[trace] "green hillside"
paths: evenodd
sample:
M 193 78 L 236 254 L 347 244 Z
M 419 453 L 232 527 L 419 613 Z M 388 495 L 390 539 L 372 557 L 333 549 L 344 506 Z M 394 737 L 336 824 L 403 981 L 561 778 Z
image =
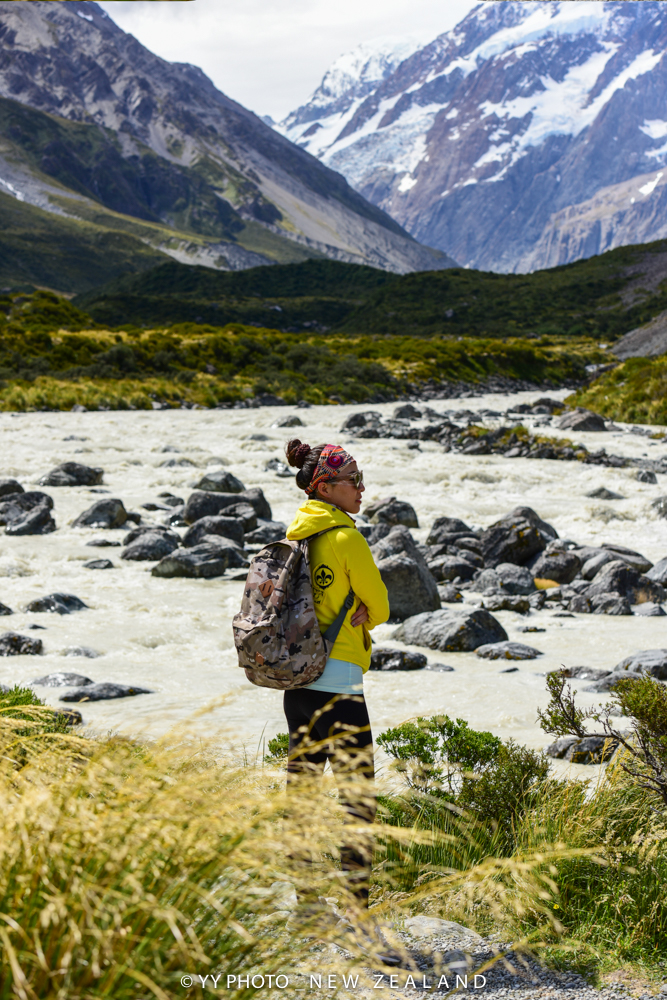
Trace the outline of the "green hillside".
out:
M 114 326 L 129 324 L 150 326 L 189 322 L 223 325 L 233 321 L 297 332 L 311 330 L 359 335 L 483 337 L 585 337 L 610 342 L 667 308 L 667 240 L 647 245 L 621 248 L 597 257 L 529 275 L 501 275 L 457 268 L 399 276 L 334 261 L 311 261 L 280 267 L 261 267 L 241 272 L 220 273 L 170 262 L 140 275 L 129 275 L 80 297 L 77 302 L 100 322 Z M 659 264 L 664 256 L 665 282 L 656 283 L 654 278 L 642 289 L 642 265 Z

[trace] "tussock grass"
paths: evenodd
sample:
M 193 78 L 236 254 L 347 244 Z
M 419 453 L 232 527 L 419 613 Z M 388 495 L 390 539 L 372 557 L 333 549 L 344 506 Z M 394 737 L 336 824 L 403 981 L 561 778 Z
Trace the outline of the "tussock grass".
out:
M 571 405 L 584 406 L 612 419 L 628 422 L 662 425 L 667 424 L 667 356 L 653 358 L 631 358 L 595 380 L 590 386 L 577 392 L 566 401 Z

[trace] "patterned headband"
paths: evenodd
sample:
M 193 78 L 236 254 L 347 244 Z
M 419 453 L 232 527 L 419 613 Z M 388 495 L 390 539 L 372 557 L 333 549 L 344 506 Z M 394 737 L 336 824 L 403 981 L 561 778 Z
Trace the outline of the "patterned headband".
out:
M 339 445 L 326 444 L 323 448 L 311 481 L 306 492 L 308 496 L 314 495 L 318 487 L 322 483 L 335 480 L 342 468 L 354 462 L 354 458 Z

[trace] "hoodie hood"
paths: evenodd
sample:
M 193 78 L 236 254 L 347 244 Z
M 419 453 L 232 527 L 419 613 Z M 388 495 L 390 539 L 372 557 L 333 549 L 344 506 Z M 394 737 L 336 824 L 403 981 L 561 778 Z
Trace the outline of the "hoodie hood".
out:
M 323 501 L 310 499 L 299 508 L 294 519 L 287 530 L 286 537 L 290 540 L 300 540 L 337 525 L 348 527 L 355 526 L 355 521 L 351 516 L 334 506 Z

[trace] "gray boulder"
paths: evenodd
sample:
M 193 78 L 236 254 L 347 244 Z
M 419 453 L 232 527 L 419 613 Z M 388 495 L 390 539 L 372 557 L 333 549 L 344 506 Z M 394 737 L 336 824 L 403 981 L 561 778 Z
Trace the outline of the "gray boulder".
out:
M 583 594 L 578 594 L 571 598 L 567 606 L 567 611 L 574 613 L 586 614 L 591 613 L 592 609 L 591 600 Z
M 110 498 L 95 502 L 92 506 L 80 514 L 73 522 L 73 527 L 90 527 L 111 529 L 120 527 L 128 521 L 128 514 L 121 500 L 116 498 Z
M 22 492 L 6 495 L 0 502 L 0 525 L 9 526 L 22 519 L 26 514 L 39 507 L 46 507 L 51 511 L 53 507 L 53 500 L 49 495 L 39 491 Z
M 472 651 L 485 644 L 507 640 L 507 634 L 501 625 L 488 611 L 481 609 L 448 608 L 425 613 L 408 618 L 393 635 L 394 639 L 403 641 L 407 644 L 422 646 L 443 651 Z
M 294 478 L 295 474 L 295 470 L 291 468 L 279 459 L 275 457 L 266 462 L 264 469 L 265 472 L 273 472 L 280 478 Z
M 615 593 L 601 593 L 593 596 L 590 600 L 593 614 L 604 614 L 616 616 L 624 616 L 631 615 L 632 611 L 628 599 Z M 585 599 L 586 595 L 579 595 L 580 599 Z
M 296 415 L 288 415 L 277 420 L 272 426 L 283 428 L 301 427 L 305 426 L 302 420 Z
M 11 632 L 6 632 L 0 636 L 0 657 L 4 657 L 16 655 L 40 655 L 43 651 L 43 644 L 41 640 L 23 636 L 17 633 Z
M 591 555 L 583 564 L 581 570 L 581 576 L 586 580 L 592 581 L 604 566 L 613 561 L 617 560 L 617 557 L 609 551 L 601 549 L 595 555 Z
M 484 597 L 483 607 L 492 612 L 507 610 L 522 614 L 529 612 L 531 606 L 529 600 L 526 596 L 513 595 L 501 593 L 492 594 Z
M 403 525 L 409 528 L 419 528 L 417 516 L 413 507 L 407 502 L 392 499 L 389 503 L 381 507 L 375 513 L 371 518 L 372 523 L 378 524 L 382 523 L 390 525 Z
M 599 487 L 585 494 L 589 498 L 608 500 L 615 500 L 626 499 L 623 495 L 617 493 L 605 487 Z
M 502 563 L 526 564 L 531 558 L 544 550 L 549 539 L 558 536 L 554 529 L 540 518 L 531 508 L 519 507 L 487 529 L 481 534 L 481 543 L 485 566 L 494 567 Z
M 566 413 L 557 421 L 556 426 L 560 429 L 587 432 L 601 432 L 606 431 L 604 419 L 599 415 L 584 408 L 578 407 L 574 410 Z
M 577 575 L 581 567 L 580 561 L 577 555 L 571 551 L 555 550 L 542 553 L 532 567 L 532 575 L 535 580 L 549 580 L 558 585 L 570 583 Z
M 651 580 L 664 586 L 667 586 L 667 556 L 657 562 L 645 575 Z
M 225 508 L 223 515 L 240 521 L 243 527 L 245 533 L 256 530 L 259 524 L 259 520 L 254 509 L 249 503 L 243 502 Z
M 174 551 L 179 545 L 179 538 L 172 531 L 153 531 L 149 530 L 140 534 L 129 542 L 122 553 L 121 559 L 131 561 L 157 561 Z
M 381 420 L 381 414 L 376 411 L 366 411 L 352 414 L 345 420 L 340 429 L 341 432 L 352 431 L 371 426 L 380 424 Z
M 424 611 L 431 611 L 440 607 L 440 600 L 436 581 L 418 553 L 416 558 L 404 553 L 389 556 L 378 562 L 378 569 L 388 593 L 391 618 L 402 620 Z
M 184 577 L 189 578 L 212 578 L 222 576 L 228 568 L 243 565 L 250 565 L 233 541 L 215 536 L 205 536 L 205 540 L 198 545 L 190 548 L 181 548 L 164 557 L 151 571 L 153 576 L 164 578 Z M 226 542 L 228 547 L 222 544 Z
M 637 481 L 647 484 L 651 484 L 653 485 L 657 484 L 657 477 L 655 473 L 649 470 L 644 469 L 640 469 L 637 473 L 635 477 Z
M 0 602 L 0 616 L 8 616 L 13 614 L 13 610 L 4 604 Z
M 122 685 L 113 683 L 91 683 L 75 689 L 61 696 L 58 701 L 64 702 L 75 703 L 115 699 L 152 693 L 150 690 L 138 687 Z
M 501 563 L 492 570 L 485 570 L 482 575 L 488 572 L 495 573 L 497 580 L 497 588 L 506 594 L 527 596 L 534 592 L 535 588 L 532 574 L 527 568 L 511 563 Z
M 667 649 L 658 649 L 644 650 L 629 656 L 620 661 L 614 668 L 614 673 L 624 672 L 642 675 L 649 675 L 661 681 L 667 681 Z
M 89 647 L 81 646 L 75 646 L 73 647 L 68 647 L 64 652 L 64 656 L 69 657 L 80 657 L 93 659 L 98 658 L 101 654 Z
M 114 568 L 114 565 L 110 559 L 96 559 L 87 561 L 82 566 L 87 569 L 100 570 L 105 570 Z
M 444 537 L 448 539 L 462 535 L 473 535 L 472 531 L 461 519 L 443 516 L 436 519 L 432 526 L 426 542 L 426 544 L 431 545 L 441 544 Z
M 55 613 L 61 615 L 65 615 L 80 610 L 86 609 L 89 607 L 75 595 L 60 593 L 54 593 L 32 601 L 26 606 L 25 611 L 29 613 Z
M 26 512 L 21 516 L 13 520 L 7 525 L 5 533 L 10 536 L 39 535 L 50 533 L 56 530 L 56 524 L 50 506 L 46 503 L 41 503 Z
M 421 411 L 411 403 L 408 403 L 399 405 L 395 408 L 392 415 L 392 419 L 409 420 L 415 420 L 420 419 L 422 415 Z
M 204 516 L 213 516 L 221 514 L 228 508 L 241 503 L 246 503 L 252 507 L 256 517 L 266 520 L 272 520 L 272 514 L 270 506 L 260 488 L 253 488 L 239 493 L 227 493 L 208 491 L 198 491 L 191 494 L 186 503 L 183 514 L 183 518 L 188 524 L 192 524 Z
M 244 524 L 242 520 L 222 515 L 204 517 L 193 524 L 186 532 L 182 540 L 183 546 L 190 547 L 199 544 L 204 535 L 217 535 L 231 539 L 242 547 L 244 540 Z
M 245 544 L 256 545 L 267 545 L 285 538 L 287 527 L 283 522 L 267 521 L 262 521 L 258 523 L 257 528 L 245 534 L 244 539 Z
M 93 486 L 102 484 L 104 471 L 100 468 L 93 468 L 74 462 L 65 462 L 56 467 L 40 479 L 39 485 L 55 487 L 82 486 Z
M 652 617 L 665 616 L 666 613 L 661 605 L 651 602 L 646 602 L 636 606 L 633 613 L 640 616 L 647 617 Z
M 428 568 L 436 581 L 449 582 L 458 579 L 465 581 L 469 581 L 473 579 L 477 569 L 472 563 L 463 558 L 456 556 L 445 555 L 429 561 Z
M 509 641 L 502 641 L 479 646 L 476 650 L 476 655 L 482 658 L 489 659 L 524 660 L 533 659 L 544 654 L 540 651 L 527 645 L 521 643 Z
M 427 657 L 423 654 L 413 652 L 383 648 L 373 650 L 369 670 L 390 671 L 396 670 L 402 671 L 423 669 L 427 663 Z
M 602 549 L 609 552 L 615 557 L 625 562 L 640 573 L 645 573 L 652 568 L 653 563 L 641 554 L 625 547 L 616 544 L 608 543 L 603 543 Z
M 33 679 L 30 683 L 33 685 L 52 687 L 81 687 L 94 683 L 91 679 L 83 675 L 76 673 L 61 671 L 57 671 L 44 676 Z
M 0 498 L 3 498 L 8 495 L 24 493 L 24 489 L 14 478 L 5 478 L 0 480 Z
M 438 592 L 442 603 L 463 603 L 463 596 L 459 589 L 453 584 L 438 585 Z
M 661 496 L 652 501 L 651 506 L 655 511 L 659 517 L 663 518 L 667 518 L 667 496 Z
M 581 738 L 574 736 L 566 736 L 558 739 L 546 749 L 546 754 L 554 758 L 561 758 L 579 764 L 598 764 L 606 762 L 612 757 L 618 746 L 618 741 L 609 738 L 592 736 Z
M 224 493 L 232 493 L 236 494 L 244 492 L 246 488 L 242 482 L 230 472 L 223 470 L 215 470 L 205 474 L 200 481 L 196 484 L 195 489 L 200 490 Z
M 597 574 L 594 581 L 585 592 L 594 604 L 599 597 L 610 593 L 626 598 L 630 604 L 639 604 L 648 601 L 655 603 L 662 603 L 666 597 L 665 589 L 659 584 L 638 572 L 623 561 L 617 560 L 609 563 Z

